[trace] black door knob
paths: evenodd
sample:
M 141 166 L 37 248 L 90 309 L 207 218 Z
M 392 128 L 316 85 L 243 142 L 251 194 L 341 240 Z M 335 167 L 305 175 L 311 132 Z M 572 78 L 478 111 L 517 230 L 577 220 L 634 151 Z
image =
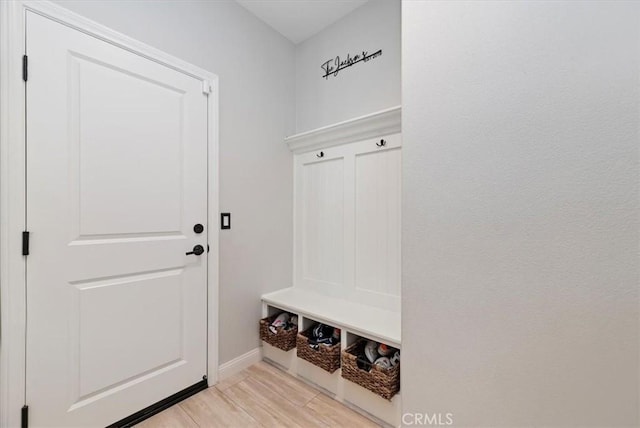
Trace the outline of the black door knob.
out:
M 205 252 L 204 247 L 201 245 L 196 245 L 192 248 L 194 249 L 190 252 L 187 252 L 186 255 L 194 255 L 199 256 Z
M 193 228 L 194 232 L 197 234 L 199 234 L 203 232 L 204 230 L 204 226 L 201 224 L 195 224 Z

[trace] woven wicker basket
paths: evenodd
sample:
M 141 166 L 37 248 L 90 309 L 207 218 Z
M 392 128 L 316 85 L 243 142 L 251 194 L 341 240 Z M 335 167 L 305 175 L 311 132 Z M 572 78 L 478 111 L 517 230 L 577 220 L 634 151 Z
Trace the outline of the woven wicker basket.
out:
M 273 321 L 279 314 L 274 315 L 260 320 L 259 329 L 261 339 L 271 345 L 284 351 L 288 351 L 296 347 L 297 326 L 285 331 L 283 327 L 279 327 L 276 334 L 273 334 L 269 329 L 269 327 Z
M 317 366 L 330 373 L 335 372 L 340 366 L 340 342 L 332 346 L 320 345 L 318 349 L 314 349 L 309 346 L 309 340 L 313 327 L 312 327 L 298 334 L 297 335 L 297 356 Z
M 359 350 L 362 350 L 366 343 L 366 340 L 359 340 L 342 352 L 342 377 L 361 386 L 382 397 L 389 400 L 400 390 L 400 365 L 385 369 L 373 364 L 369 372 L 359 368 L 357 364 L 357 355 Z

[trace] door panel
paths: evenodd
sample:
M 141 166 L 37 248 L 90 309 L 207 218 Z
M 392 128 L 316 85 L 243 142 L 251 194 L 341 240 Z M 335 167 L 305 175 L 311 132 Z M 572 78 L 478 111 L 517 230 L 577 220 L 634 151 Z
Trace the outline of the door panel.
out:
M 207 317 L 206 255 L 185 255 L 197 244 L 207 246 L 207 234 L 195 235 L 192 225 L 207 222 L 207 99 L 200 80 L 33 13 L 27 12 L 27 51 L 30 66 L 27 90 L 27 224 L 32 236 L 31 253 L 27 259 L 27 401 L 33 426 L 106 426 L 201 380 L 206 373 Z
M 73 95 L 71 110 L 73 121 L 78 127 L 78 138 L 73 141 L 73 150 L 78 150 L 79 184 L 80 236 L 179 232 L 181 223 L 182 185 L 183 124 L 185 91 L 88 58 L 72 55 L 70 89 Z M 111 218 L 109 222 L 104 221 L 104 217 Z M 131 149 L 134 140 L 136 149 Z
M 76 297 L 78 301 L 77 313 L 72 315 L 76 323 L 73 328 L 78 334 L 72 338 L 72 347 L 78 347 L 79 362 L 77 376 L 80 387 L 79 394 L 81 398 L 134 378 L 139 374 L 184 360 L 183 336 L 181 327 L 184 320 L 181 298 L 181 283 L 175 280 L 183 273 L 180 269 L 163 272 L 85 283 L 79 286 Z M 125 358 L 113 358 L 118 363 L 112 365 L 109 370 L 104 370 L 104 354 L 119 355 Z M 153 296 L 151 304 L 145 304 L 149 296 Z M 121 314 L 117 317 L 112 317 L 113 313 Z

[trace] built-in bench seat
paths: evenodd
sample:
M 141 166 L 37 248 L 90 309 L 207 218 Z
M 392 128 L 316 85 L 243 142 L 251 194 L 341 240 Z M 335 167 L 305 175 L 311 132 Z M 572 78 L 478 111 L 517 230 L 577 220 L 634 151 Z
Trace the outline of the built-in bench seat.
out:
M 387 344 L 391 346 L 400 348 L 401 340 L 401 320 L 400 313 L 381 309 L 363 304 L 321 294 L 300 288 L 287 288 L 263 295 L 261 300 L 268 305 L 341 328 L 351 333 Z

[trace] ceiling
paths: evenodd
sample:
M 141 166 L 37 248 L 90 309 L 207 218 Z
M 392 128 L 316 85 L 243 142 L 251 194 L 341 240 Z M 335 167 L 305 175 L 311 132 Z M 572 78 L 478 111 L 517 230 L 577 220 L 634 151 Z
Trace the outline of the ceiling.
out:
M 284 36 L 296 44 L 301 42 L 322 30 L 364 4 L 370 0 L 235 0 L 241 5 Z

